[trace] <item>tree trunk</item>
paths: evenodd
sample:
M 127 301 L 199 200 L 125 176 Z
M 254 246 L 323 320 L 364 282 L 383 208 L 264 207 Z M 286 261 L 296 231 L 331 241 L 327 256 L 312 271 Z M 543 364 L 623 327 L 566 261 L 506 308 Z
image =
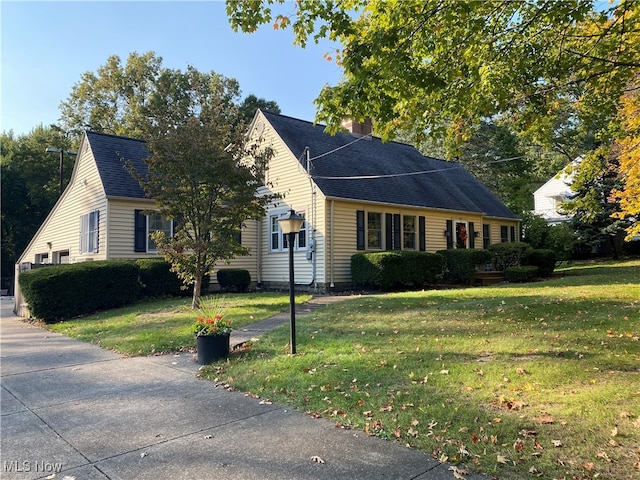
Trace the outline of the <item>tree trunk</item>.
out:
M 199 308 L 200 304 L 200 300 L 202 283 L 202 275 L 197 275 L 193 286 L 192 308 L 195 309 Z

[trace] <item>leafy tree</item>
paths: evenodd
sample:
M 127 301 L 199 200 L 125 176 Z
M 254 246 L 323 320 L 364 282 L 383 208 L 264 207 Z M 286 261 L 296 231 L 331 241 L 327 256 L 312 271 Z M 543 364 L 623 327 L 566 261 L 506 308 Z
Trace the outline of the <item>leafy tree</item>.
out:
M 567 260 L 571 258 L 574 245 L 574 233 L 572 227 L 566 222 L 555 225 L 551 225 L 542 217 L 528 213 L 523 215 L 523 223 L 522 227 L 524 235 L 524 241 L 536 249 L 548 249 L 553 251 L 556 255 L 557 260 Z
M 264 215 L 264 207 L 273 197 L 269 195 L 256 196 L 264 168 L 272 153 L 270 149 L 260 145 L 260 139 L 246 140 L 247 126 L 238 107 L 239 88 L 236 81 L 214 73 L 201 73 L 191 67 L 184 72 L 164 69 L 144 109 L 145 116 L 151 120 L 146 132 L 150 154 L 148 161 L 148 175 L 138 178 L 145 191 L 155 202 L 164 217 L 178 220 L 179 226 L 173 238 L 157 232 L 153 237 L 159 250 L 186 284 L 193 284 L 192 308 L 198 308 L 203 276 L 213 272 L 214 264 L 249 252 L 238 240 L 243 222 Z
M 45 152 L 46 148 L 72 149 L 71 140 L 56 126 L 45 127 L 40 125 L 27 134 L 15 136 L 12 131 L 2 133 L 0 140 L 0 164 L 2 169 L 1 184 L 1 209 L 2 249 L 1 268 L 3 277 L 12 277 L 15 262 L 59 198 L 60 186 L 60 172 L 59 155 Z M 75 156 L 66 155 L 63 167 L 63 184 L 68 183 L 75 161 Z
M 343 47 L 333 55 L 344 70 L 345 78 L 339 85 L 324 88 L 318 99 L 319 119 L 326 121 L 336 130 L 345 116 L 369 116 L 375 119 L 377 131 L 385 137 L 398 127 L 410 129 L 418 125 L 420 131 L 435 132 L 445 125 L 449 136 L 467 136 L 466 129 L 495 114 L 513 112 L 522 130 L 542 127 L 565 102 L 570 102 L 581 119 L 606 119 L 615 109 L 619 97 L 634 68 L 640 67 L 640 47 L 637 24 L 640 6 L 636 1 L 622 0 L 605 12 L 597 11 L 592 0 L 558 2 L 522 1 L 461 2 L 457 0 L 421 0 L 394 2 L 379 0 L 338 0 L 327 2 L 296 2 L 293 16 L 275 15 L 272 6 L 285 0 L 264 0 L 260 2 L 239 2 L 227 0 L 227 12 L 233 29 L 251 33 L 264 23 L 279 29 L 292 28 L 296 43 L 304 47 L 308 41 L 328 38 L 339 42 Z
M 249 94 L 239 105 L 241 119 L 247 123 L 248 123 L 252 120 L 257 110 L 259 109 L 276 113 L 281 113 L 280 109 L 278 105 L 275 101 L 268 101 L 263 98 L 259 98 L 253 94 Z
M 84 130 L 88 129 L 105 133 L 142 138 L 146 120 L 141 112 L 156 88 L 156 84 L 162 69 L 162 58 L 150 52 L 141 55 L 134 51 L 129 55 L 126 65 L 123 65 L 119 56 L 113 55 L 108 58 L 106 63 L 98 68 L 97 72 L 85 72 L 74 86 L 67 100 L 60 104 L 61 115 L 60 120 L 64 128 L 79 137 Z
M 624 184 L 622 188 L 615 188 L 611 194 L 619 201 L 620 211 L 613 214 L 615 218 L 628 220 L 630 224 L 626 231 L 627 235 L 626 239 L 630 240 L 635 236 L 640 236 L 640 73 L 637 73 L 633 83 L 634 87 L 630 89 L 623 97 L 621 101 L 620 120 L 620 130 L 617 141 L 613 147 L 613 151 L 619 160 L 619 174 Z
M 574 198 L 562 203 L 562 209 L 572 216 L 571 224 L 575 231 L 578 242 L 599 248 L 603 246 L 611 248 L 614 258 L 618 258 L 622 239 L 620 234 L 628 225 L 628 221 L 612 218 L 620 212 L 620 206 L 611 193 L 617 189 L 621 188 L 622 182 L 618 175 L 618 167 L 617 158 L 607 155 L 608 149 L 604 147 L 585 156 L 576 172 L 571 188 L 575 193 Z
M 171 71 L 162 65 L 163 58 L 152 52 L 141 54 L 132 51 L 124 65 L 119 56 L 113 55 L 108 58 L 106 63 L 98 68 L 96 72 L 85 72 L 74 86 L 68 98 L 60 106 L 62 126 L 77 137 L 87 129 L 118 135 L 145 139 L 152 119 L 147 116 L 150 101 L 161 91 L 168 95 L 180 95 L 181 84 L 167 85 L 166 81 L 176 81 L 170 74 Z M 244 120 L 251 119 L 259 107 L 278 112 L 279 108 L 276 102 L 249 95 L 241 104 L 242 116 Z M 168 97 L 167 104 L 177 101 Z M 193 67 L 187 67 L 191 71 L 198 71 Z

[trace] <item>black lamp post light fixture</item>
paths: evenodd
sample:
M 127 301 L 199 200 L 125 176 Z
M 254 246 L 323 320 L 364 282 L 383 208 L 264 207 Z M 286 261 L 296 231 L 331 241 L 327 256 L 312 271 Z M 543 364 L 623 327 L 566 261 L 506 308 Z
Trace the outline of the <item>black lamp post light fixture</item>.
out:
M 288 213 L 281 215 L 278 221 L 281 229 L 284 235 L 288 235 L 289 263 L 289 283 L 290 305 L 290 353 L 295 355 L 296 351 L 295 313 L 295 300 L 294 261 L 294 255 L 293 257 L 295 236 L 299 231 L 304 221 L 304 217 L 296 213 L 292 208 Z
M 60 195 L 62 195 L 64 189 L 63 180 L 63 174 L 64 154 L 77 155 L 78 151 L 65 150 L 63 149 L 51 148 L 50 147 L 45 150 L 46 153 L 60 153 L 59 160 L 59 169 Z

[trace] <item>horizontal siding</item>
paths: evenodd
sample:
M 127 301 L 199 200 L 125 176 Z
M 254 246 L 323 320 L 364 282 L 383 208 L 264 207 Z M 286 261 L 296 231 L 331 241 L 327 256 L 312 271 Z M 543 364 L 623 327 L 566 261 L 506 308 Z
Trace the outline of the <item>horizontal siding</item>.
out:
M 26 250 L 20 258 L 19 262 L 34 262 L 37 254 L 49 253 L 49 259 L 52 259 L 52 252 L 69 251 L 69 259 L 71 263 L 90 260 L 102 260 L 106 259 L 107 202 L 105 197 L 100 178 L 88 145 L 85 145 L 78 156 L 76 167 L 70 183 Z M 87 255 L 80 254 L 80 216 L 95 210 L 99 210 L 99 242 L 98 253 Z
M 109 226 L 108 233 L 109 237 L 108 250 L 109 258 L 114 259 L 123 259 L 154 258 L 159 256 L 155 253 L 134 252 L 134 234 L 135 210 L 153 210 L 154 206 L 153 202 L 138 200 L 111 199 L 109 202 Z
M 426 227 L 426 251 L 431 253 L 448 248 L 445 234 L 447 219 L 456 222 L 474 222 L 474 230 L 479 234 L 475 238 L 475 248 L 482 248 L 483 243 L 482 230 L 482 223 L 491 224 L 491 243 L 500 243 L 500 226 L 505 225 L 509 227 L 518 225 L 517 221 L 511 221 L 492 219 L 475 214 L 455 213 L 422 209 L 389 207 L 353 202 L 346 202 L 336 200 L 334 204 L 333 221 L 334 231 L 330 232 L 331 218 L 327 215 L 326 222 L 326 231 L 329 235 L 333 234 L 333 281 L 338 284 L 351 282 L 350 262 L 353 255 L 357 253 L 382 251 L 384 250 L 357 250 L 356 241 L 356 210 L 363 210 L 369 212 L 381 213 L 383 217 L 383 240 L 385 236 L 384 214 L 395 214 L 417 216 L 424 216 Z M 327 272 L 331 272 L 330 258 L 326 265 Z M 330 202 L 327 202 L 327 212 L 330 208 Z M 328 251 L 332 248 L 329 244 Z
M 234 258 L 228 262 L 223 261 L 215 263 L 214 274 L 211 279 L 211 283 L 217 284 L 216 272 L 221 269 L 228 268 L 233 268 L 244 269 L 248 271 L 251 277 L 252 282 L 258 282 L 256 249 L 257 245 L 257 229 L 258 231 L 257 221 L 250 220 L 244 223 L 242 234 L 242 245 L 250 249 L 249 255 Z
M 307 237 L 310 241 L 315 236 L 316 252 L 321 252 L 324 241 L 319 235 L 318 222 L 322 212 L 318 212 L 318 206 L 321 202 L 314 198 L 313 190 L 306 172 L 296 158 L 304 152 L 290 152 L 287 147 L 264 118 L 263 119 L 267 127 L 264 132 L 265 142 L 273 148 L 275 154 L 269 163 L 266 179 L 269 191 L 279 193 L 282 197 L 268 205 L 267 212 L 260 225 L 260 236 L 257 247 L 260 251 L 260 277 L 262 282 L 288 282 L 289 278 L 288 251 L 270 252 L 269 217 L 274 214 L 286 213 L 290 208 L 298 212 L 304 212 L 307 223 L 308 233 Z M 317 270 L 314 278 L 313 261 L 307 259 L 307 248 L 294 251 L 295 275 L 296 283 L 309 284 L 318 280 Z M 316 267 L 321 264 L 316 256 Z

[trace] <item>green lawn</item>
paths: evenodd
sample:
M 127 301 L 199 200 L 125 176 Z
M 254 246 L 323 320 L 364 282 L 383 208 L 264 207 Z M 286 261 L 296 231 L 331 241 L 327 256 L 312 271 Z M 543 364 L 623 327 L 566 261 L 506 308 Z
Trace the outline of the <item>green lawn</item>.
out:
M 195 340 L 192 328 L 198 314 L 190 307 L 192 298 L 166 299 L 145 302 L 84 317 L 44 326 L 51 330 L 113 350 L 123 354 L 134 356 L 194 350 Z M 238 328 L 272 316 L 289 309 L 289 295 L 271 293 L 225 294 L 226 317 L 231 320 L 233 328 Z M 307 301 L 311 296 L 297 295 L 296 302 Z
M 469 471 L 479 471 L 505 479 L 541 478 L 550 479 L 638 479 L 640 470 L 640 260 L 614 262 L 584 263 L 557 271 L 563 276 L 538 283 L 461 289 L 436 290 L 358 297 L 327 307 L 297 321 L 298 355 L 288 356 L 288 326 L 284 326 L 265 336 L 249 350 L 234 354 L 229 361 L 206 367 L 203 376 L 306 411 L 309 415 L 333 419 L 337 427 L 358 429 L 423 450 L 439 459 L 463 464 Z

